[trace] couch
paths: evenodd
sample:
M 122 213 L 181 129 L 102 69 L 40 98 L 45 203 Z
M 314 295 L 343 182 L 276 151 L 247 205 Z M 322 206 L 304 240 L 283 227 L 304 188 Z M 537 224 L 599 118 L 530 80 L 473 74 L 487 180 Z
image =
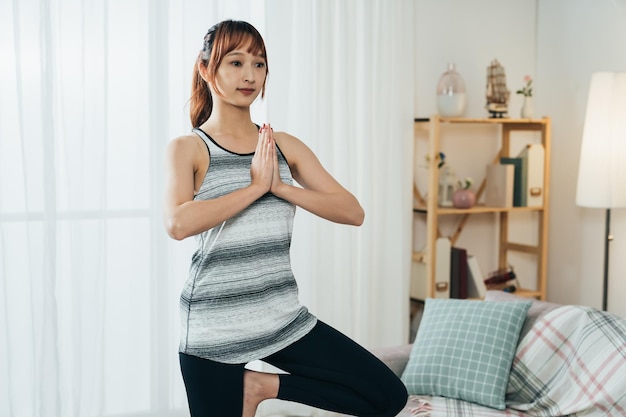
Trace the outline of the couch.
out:
M 471 376 L 473 359 L 457 360 L 445 357 L 448 346 L 436 346 L 440 341 L 426 337 L 429 319 L 432 330 L 445 335 L 445 311 L 435 309 L 427 300 L 422 321 L 414 344 L 374 350 L 375 354 L 403 379 L 410 394 L 407 404 L 398 417 L 420 417 L 589 416 L 626 416 L 626 320 L 592 308 L 579 306 L 567 306 L 527 299 L 499 291 L 488 291 L 484 301 L 454 300 L 440 300 L 436 306 L 450 310 L 448 306 L 481 306 L 520 306 L 523 312 L 522 322 L 511 327 L 513 336 L 507 336 L 513 344 L 510 354 L 499 367 L 502 373 L 497 377 Z M 453 313 L 449 317 L 468 320 L 454 331 L 462 338 L 443 343 L 456 344 L 461 351 L 474 341 L 459 344 L 458 340 L 470 340 L 483 330 L 467 330 L 475 323 L 485 321 L 480 317 L 469 317 L 467 313 Z M 492 386 L 502 398 L 502 403 L 489 404 L 489 398 L 472 396 L 486 384 Z M 479 347 L 482 353 L 506 345 L 506 337 Z M 475 369 L 479 373 L 491 367 L 492 363 L 479 363 L 482 359 L 477 359 Z M 502 311 L 512 310 L 505 308 L 491 317 L 499 324 Z M 419 358 L 422 351 L 435 352 L 425 358 Z M 432 368 L 432 363 L 442 360 L 439 368 Z M 428 362 L 414 367 L 414 361 Z M 415 372 L 412 379 L 409 370 L 412 365 Z M 449 371 L 454 374 L 441 377 Z M 418 386 L 411 386 L 416 381 Z

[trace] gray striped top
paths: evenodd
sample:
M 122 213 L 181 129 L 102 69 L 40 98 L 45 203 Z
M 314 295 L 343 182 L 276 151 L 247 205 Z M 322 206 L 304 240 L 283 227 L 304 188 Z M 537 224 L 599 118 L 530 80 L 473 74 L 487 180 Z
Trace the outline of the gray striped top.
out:
M 290 249 L 295 205 L 268 193 L 240 213 L 211 229 L 196 236 L 198 247 L 192 258 L 189 276 L 183 288 L 180 300 L 182 329 L 179 350 L 183 353 L 225 363 L 244 363 L 263 358 L 284 348 L 307 334 L 315 325 L 317 319 L 298 301 L 298 289 L 290 264 Z M 253 154 L 236 154 L 221 147 L 202 130 L 193 129 L 207 144 L 210 155 L 209 169 L 194 200 L 206 200 L 225 195 L 250 184 L 250 167 Z M 280 178 L 286 183 L 293 184 L 290 168 L 278 148 Z

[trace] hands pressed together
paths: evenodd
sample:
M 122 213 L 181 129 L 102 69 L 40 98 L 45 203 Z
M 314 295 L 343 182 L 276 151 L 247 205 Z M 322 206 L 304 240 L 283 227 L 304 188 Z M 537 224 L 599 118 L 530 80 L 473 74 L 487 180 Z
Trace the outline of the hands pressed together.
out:
M 273 130 L 269 124 L 264 124 L 259 131 L 259 137 L 254 157 L 253 157 L 250 170 L 252 184 L 261 187 L 263 193 L 270 192 L 275 192 L 282 183 L 280 178 L 275 139 L 273 135 Z

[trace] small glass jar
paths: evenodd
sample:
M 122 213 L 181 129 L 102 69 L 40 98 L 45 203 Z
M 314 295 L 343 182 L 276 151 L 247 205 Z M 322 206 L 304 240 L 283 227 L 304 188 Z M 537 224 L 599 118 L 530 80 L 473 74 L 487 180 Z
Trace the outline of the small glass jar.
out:
M 453 207 L 453 194 L 457 187 L 458 181 L 457 177 L 453 170 L 449 166 L 444 164 L 439 170 L 438 197 L 438 205 L 442 207 Z
M 449 63 L 446 70 L 440 78 L 437 87 L 437 103 L 438 113 L 444 117 L 457 117 L 462 116 L 465 111 L 466 101 L 466 93 L 465 84 L 460 74 L 456 71 L 455 64 Z

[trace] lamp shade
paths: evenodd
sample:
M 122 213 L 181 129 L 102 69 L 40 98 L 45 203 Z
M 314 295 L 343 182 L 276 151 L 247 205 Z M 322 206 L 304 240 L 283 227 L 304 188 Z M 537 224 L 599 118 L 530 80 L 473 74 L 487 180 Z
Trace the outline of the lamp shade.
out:
M 579 165 L 576 201 L 577 205 L 585 207 L 604 208 L 617 208 L 626 207 L 626 72 L 599 72 L 592 75 L 585 117 Z

